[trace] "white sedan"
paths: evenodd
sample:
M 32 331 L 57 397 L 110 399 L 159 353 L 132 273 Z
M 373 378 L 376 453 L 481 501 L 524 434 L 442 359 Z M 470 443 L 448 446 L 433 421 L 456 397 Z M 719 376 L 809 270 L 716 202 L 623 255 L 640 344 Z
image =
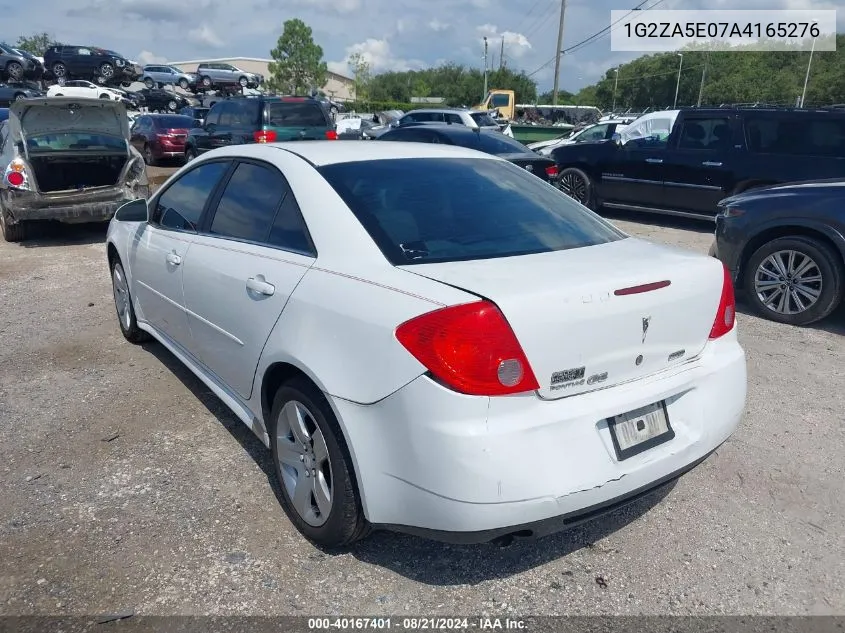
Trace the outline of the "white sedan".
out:
M 131 343 L 153 336 L 202 380 L 271 450 L 287 514 L 303 535 L 326 547 L 352 543 L 377 527 L 459 542 L 482 542 L 515 534 L 541 536 L 619 506 L 691 469 L 724 442 L 739 424 L 746 401 L 746 361 L 737 339 L 732 281 L 718 259 L 630 237 L 529 172 L 499 158 L 456 147 L 413 143 L 345 143 L 317 141 L 233 146 L 210 151 L 178 170 L 149 201 L 130 202 L 119 210 L 108 231 L 108 256 L 120 329 Z
M 121 101 L 123 96 L 120 92 L 104 86 L 100 86 L 91 82 L 82 80 L 70 80 L 61 85 L 55 84 L 50 86 L 46 93 L 48 97 L 59 97 L 63 96 L 67 97 L 90 98 L 108 99 L 116 101 Z

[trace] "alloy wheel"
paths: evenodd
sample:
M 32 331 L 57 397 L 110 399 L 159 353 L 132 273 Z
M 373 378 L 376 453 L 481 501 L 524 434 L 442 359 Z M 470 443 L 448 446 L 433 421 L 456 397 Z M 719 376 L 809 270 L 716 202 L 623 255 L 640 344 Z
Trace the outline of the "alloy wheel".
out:
M 311 526 L 318 527 L 324 524 L 328 520 L 332 505 L 333 483 L 332 472 L 327 445 L 322 432 L 316 423 L 313 415 L 303 403 L 292 400 L 284 405 L 277 420 L 275 441 L 282 477 L 282 483 L 294 509 L 301 518 Z
M 559 189 L 580 203 L 585 205 L 587 198 L 587 184 L 582 177 L 575 173 L 571 172 L 566 172 L 560 176 L 558 183 Z
M 821 296 L 823 280 L 821 270 L 815 260 L 805 253 L 794 250 L 783 250 L 772 253 L 761 262 L 754 273 L 754 289 L 761 303 L 768 309 L 780 314 L 787 315 L 802 313 L 814 306 Z
M 17 62 L 10 62 L 6 68 L 8 74 L 10 78 L 14 80 L 20 80 L 23 76 L 23 68 L 21 64 Z
M 129 295 L 128 285 L 125 279 L 123 270 L 121 264 L 115 264 L 112 276 L 114 297 L 116 310 L 124 330 L 128 331 L 131 327 L 131 307 Z

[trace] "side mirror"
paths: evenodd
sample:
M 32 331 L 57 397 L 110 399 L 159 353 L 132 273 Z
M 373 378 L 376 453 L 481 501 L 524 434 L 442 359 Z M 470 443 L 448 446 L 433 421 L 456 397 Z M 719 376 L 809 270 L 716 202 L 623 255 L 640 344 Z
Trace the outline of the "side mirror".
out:
M 146 222 L 148 219 L 148 208 L 146 199 L 140 198 L 126 203 L 118 208 L 114 216 L 116 220 L 123 222 Z
M 621 134 L 619 133 L 614 133 L 611 138 L 617 145 L 621 145 Z

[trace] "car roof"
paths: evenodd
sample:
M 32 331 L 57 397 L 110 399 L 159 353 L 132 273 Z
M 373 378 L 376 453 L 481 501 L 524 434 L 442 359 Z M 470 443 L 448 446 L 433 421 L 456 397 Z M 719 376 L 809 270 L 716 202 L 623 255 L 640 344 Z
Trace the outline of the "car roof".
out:
M 273 151 L 287 151 L 297 155 L 315 166 L 376 160 L 427 158 L 469 158 L 501 160 L 495 156 L 462 147 L 440 144 L 388 141 L 355 142 L 319 141 L 314 140 L 261 144 L 235 145 L 218 149 L 203 154 L 203 158 L 214 156 L 221 157 L 250 157 L 273 161 Z
M 415 109 L 407 112 L 406 114 L 421 113 L 465 113 L 470 114 L 472 111 L 468 109 L 442 107 L 444 108 L 427 108 Z

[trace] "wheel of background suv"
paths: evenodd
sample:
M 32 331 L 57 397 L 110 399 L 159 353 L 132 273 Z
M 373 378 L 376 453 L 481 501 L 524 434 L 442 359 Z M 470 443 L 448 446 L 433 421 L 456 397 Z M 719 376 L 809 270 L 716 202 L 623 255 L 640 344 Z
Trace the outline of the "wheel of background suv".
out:
M 172 112 L 176 111 L 178 107 L 178 103 L 174 100 L 170 100 L 167 105 L 168 110 Z
M 114 67 L 109 63 L 103 63 L 99 68 L 99 72 L 100 76 L 106 78 L 106 79 L 111 78 L 114 74 Z
M 128 341 L 137 344 L 150 339 L 149 335 L 138 327 L 136 318 L 130 295 L 128 283 L 122 265 L 119 261 L 114 261 L 112 268 L 112 278 L 113 292 L 120 328 L 123 335 Z
M 559 174 L 557 185 L 560 190 L 583 205 L 592 208 L 592 184 L 588 175 L 581 170 L 576 168 L 566 168 Z
M 145 86 L 149 89 L 153 89 L 155 87 L 155 83 L 152 79 L 148 77 L 144 81 Z
M 143 153 L 144 159 L 146 164 L 150 166 L 155 166 L 156 161 L 152 149 L 149 144 L 145 144 Z
M 3 237 L 6 242 L 19 242 L 25 239 L 26 233 L 26 225 L 23 221 L 16 224 L 7 224 L 5 218 L 4 212 L 0 208 L 0 232 L 2 232 Z
M 249 85 L 249 81 L 247 77 L 241 76 L 238 81 L 239 85 L 243 88 L 247 87 Z
M 66 67 L 63 63 L 59 62 L 55 62 L 51 67 L 51 72 L 57 79 L 61 79 L 65 77 L 67 73 Z
M 191 161 L 197 157 L 197 152 L 192 146 L 188 146 L 185 151 L 185 161 L 186 163 Z
M 354 483 L 351 460 L 336 418 L 324 395 L 308 381 L 302 378 L 295 378 L 282 386 L 275 396 L 268 428 L 275 471 L 281 488 L 283 509 L 300 532 L 318 545 L 331 548 L 345 546 L 363 538 L 369 532 L 369 526 L 364 517 L 357 489 Z
M 14 61 L 10 61 L 6 66 L 6 71 L 10 79 L 17 81 L 23 77 L 23 66 L 18 62 Z
M 748 299 L 757 313 L 770 320 L 797 326 L 809 325 L 826 317 L 841 303 L 843 292 L 843 265 L 837 254 L 826 244 L 816 239 L 801 236 L 777 238 L 765 244 L 753 253 L 744 268 L 743 286 Z
M 185 79 L 183 78 L 179 80 L 178 84 L 180 88 L 184 90 L 188 90 L 189 86 L 189 82 Z
M 14 96 L 14 100 L 17 101 L 22 100 L 27 98 L 25 94 L 23 93 L 16 93 Z
M 210 77 L 205 76 L 200 79 L 202 86 L 207 89 L 211 87 L 212 83 Z

